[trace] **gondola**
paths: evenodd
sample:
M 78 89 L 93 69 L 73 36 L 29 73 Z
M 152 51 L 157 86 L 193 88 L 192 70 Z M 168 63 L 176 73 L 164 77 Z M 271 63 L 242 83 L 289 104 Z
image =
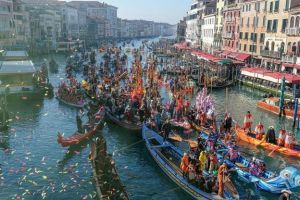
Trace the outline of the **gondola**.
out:
M 67 138 L 66 138 L 60 133 L 58 133 L 57 140 L 58 143 L 61 144 L 62 147 L 65 147 L 77 144 L 84 141 L 89 139 L 93 137 L 96 133 L 98 128 L 100 128 L 103 124 L 103 120 L 105 115 L 105 111 L 104 107 L 101 107 L 97 113 L 95 115 L 95 125 L 93 129 L 88 132 L 83 134 L 77 132 L 75 133 L 71 136 Z
M 153 158 L 160 167 L 171 180 L 195 199 L 223 199 L 214 193 L 208 193 L 203 191 L 191 183 L 185 178 L 182 176 L 182 172 L 180 168 L 180 161 L 183 155 L 182 151 L 167 141 L 163 143 L 163 138 L 144 124 L 142 132 L 143 138 L 146 142 L 146 146 L 150 153 Z M 239 199 L 239 195 L 237 191 L 231 181 L 227 181 L 225 184 L 225 190 L 224 194 L 226 199 Z M 209 175 L 204 173 L 204 177 Z
M 277 145 L 262 141 L 248 135 L 245 131 L 245 130 L 240 127 L 241 126 L 236 125 L 236 130 L 235 128 L 236 135 L 239 139 L 245 142 L 258 146 L 260 146 L 265 149 L 268 150 L 274 151 L 284 155 L 289 156 L 300 158 L 300 146 L 298 145 L 294 145 L 294 149 L 291 149 L 283 147 Z
M 61 102 L 64 104 L 69 106 L 72 107 L 80 109 L 84 107 L 85 105 L 85 103 L 80 104 L 76 104 L 68 102 L 61 98 L 56 94 L 56 98 Z
M 300 186 L 300 175 L 295 167 L 287 167 L 281 171 L 277 177 L 273 172 L 267 170 L 263 172 L 259 175 L 255 175 L 250 173 L 250 161 L 238 153 L 238 158 L 233 162 L 227 158 L 222 155 L 228 154 L 228 149 L 220 140 L 216 147 L 217 153 L 219 159 L 224 159 L 229 169 L 234 169 L 239 177 L 244 181 L 248 183 L 255 183 L 258 189 L 268 192 L 276 194 L 280 194 L 284 190 L 289 190 Z M 199 135 L 205 142 L 210 138 L 207 134 L 200 130 Z M 263 161 L 256 159 L 258 163 L 263 163 Z
M 127 121 L 128 120 L 121 120 L 117 118 L 117 117 L 113 115 L 108 107 L 106 107 L 105 112 L 107 118 L 114 123 L 128 130 L 135 131 L 137 132 L 141 130 L 142 128 L 142 123 L 138 121 L 138 122 L 135 123 Z

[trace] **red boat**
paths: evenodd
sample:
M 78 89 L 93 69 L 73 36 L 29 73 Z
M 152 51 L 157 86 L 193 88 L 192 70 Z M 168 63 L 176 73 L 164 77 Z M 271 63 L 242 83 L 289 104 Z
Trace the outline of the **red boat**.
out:
M 258 107 L 265 110 L 273 113 L 279 115 L 279 98 L 277 97 L 270 97 L 259 101 L 257 101 L 257 107 Z M 282 115 L 287 117 L 288 118 L 293 118 L 294 108 L 293 109 L 294 105 L 295 104 L 288 100 L 285 100 L 284 104 L 284 108 L 282 114 Z M 298 109 L 297 117 L 299 118 L 300 116 L 300 109 Z
M 71 136 L 67 138 L 66 138 L 59 132 L 58 134 L 57 141 L 62 147 L 66 147 L 72 145 L 77 144 L 85 140 L 87 140 L 91 138 L 96 134 L 97 130 L 101 124 L 105 115 L 105 110 L 102 106 L 99 111 L 95 114 L 95 120 L 96 122 L 93 129 L 86 133 L 82 134 L 77 132 L 75 133 Z

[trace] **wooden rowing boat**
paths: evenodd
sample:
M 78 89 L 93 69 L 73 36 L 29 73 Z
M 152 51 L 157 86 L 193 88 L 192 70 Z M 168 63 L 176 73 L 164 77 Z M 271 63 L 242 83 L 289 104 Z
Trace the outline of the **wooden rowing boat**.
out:
M 68 102 L 61 98 L 57 95 L 56 94 L 56 98 L 62 103 L 71 107 L 78 108 L 79 108 L 79 109 L 84 107 L 85 105 L 85 103 L 81 104 L 76 104 Z
M 102 126 L 102 122 L 104 118 L 105 114 L 105 110 L 102 106 L 97 113 L 95 115 L 95 125 L 93 129 L 88 132 L 83 134 L 81 133 L 76 132 L 71 136 L 67 138 L 66 138 L 59 132 L 57 136 L 57 142 L 63 147 L 65 147 L 77 144 L 84 141 L 89 139 L 93 137 L 96 133 L 98 128 Z
M 283 147 L 273 144 L 265 142 L 261 140 L 259 140 L 248 135 L 247 134 L 239 125 L 236 125 L 235 130 L 237 137 L 241 140 L 248 143 L 253 144 L 257 146 L 259 145 L 260 146 L 267 150 L 269 150 L 277 152 L 287 156 L 297 157 L 300 158 L 300 150 L 292 149 L 287 148 Z
M 257 107 L 275 114 L 279 115 L 280 110 L 279 105 L 279 98 L 275 97 L 269 97 L 271 98 L 266 98 L 262 100 L 257 101 Z M 287 117 L 288 118 L 292 119 L 293 117 L 294 111 L 295 110 L 284 107 L 283 110 L 282 115 Z M 298 119 L 300 116 L 300 110 L 299 108 L 297 115 Z
M 183 177 L 182 172 L 180 168 L 180 161 L 184 153 L 178 148 L 168 142 L 163 142 L 163 138 L 158 134 L 144 125 L 142 133 L 144 139 L 146 143 L 147 148 L 153 158 L 159 166 L 171 180 L 175 183 L 186 192 L 195 199 L 224 199 L 214 193 L 208 193 L 202 190 L 195 185 L 191 183 L 185 178 Z M 236 189 L 230 180 L 227 181 L 229 182 L 225 182 L 225 186 L 224 191 L 225 199 L 239 199 L 239 195 Z M 203 176 L 208 176 L 208 174 L 204 173 Z
M 110 112 L 109 108 L 106 108 L 105 111 L 106 116 L 109 120 L 118 125 L 128 130 L 134 131 L 138 131 L 137 132 L 141 130 L 142 128 L 142 123 L 140 122 L 135 122 L 137 123 L 130 122 L 126 120 L 121 120 L 115 116 Z

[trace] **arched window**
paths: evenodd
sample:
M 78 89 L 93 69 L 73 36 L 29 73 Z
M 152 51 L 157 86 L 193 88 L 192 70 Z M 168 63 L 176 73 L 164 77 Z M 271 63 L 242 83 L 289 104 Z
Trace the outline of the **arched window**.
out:
M 297 48 L 296 43 L 295 41 L 292 46 L 292 52 L 294 56 L 296 53 Z
M 263 28 L 266 24 L 266 16 L 263 16 Z
M 292 47 L 291 42 L 288 42 L 287 47 L 287 52 L 290 53 L 292 52 Z
M 282 42 L 280 48 L 280 52 L 284 53 L 285 51 L 285 44 L 286 43 Z
M 276 42 L 272 41 L 271 46 L 271 51 L 274 51 L 275 47 L 275 43 Z
M 269 50 L 269 41 L 267 41 L 265 46 L 265 50 Z
M 297 15 L 295 23 L 295 27 L 299 27 L 299 23 L 300 17 L 298 16 Z
M 290 28 L 293 28 L 294 26 L 294 17 L 292 16 L 290 20 Z

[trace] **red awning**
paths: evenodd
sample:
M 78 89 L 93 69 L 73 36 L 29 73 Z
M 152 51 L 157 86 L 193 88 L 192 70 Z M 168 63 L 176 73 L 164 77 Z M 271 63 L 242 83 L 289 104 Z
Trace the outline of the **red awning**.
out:
M 300 65 L 293 64 L 287 63 L 283 63 L 282 66 L 288 68 L 293 68 L 300 69 Z
M 198 57 L 200 59 L 206 60 L 208 61 L 217 62 L 221 60 L 222 60 L 222 59 L 211 54 L 206 53 L 201 51 L 193 51 L 191 54 Z
M 242 53 L 238 53 L 238 54 L 235 58 L 236 60 L 241 61 L 243 62 L 251 56 L 250 54 Z
M 280 80 L 284 77 L 288 83 L 299 84 L 300 84 L 300 75 L 296 75 L 279 72 L 275 72 L 268 70 L 267 70 L 263 68 L 254 67 L 250 68 L 251 67 L 244 67 L 246 68 L 241 68 L 241 71 L 243 75 L 243 71 L 250 72 L 253 76 L 254 77 L 259 78 L 259 77 L 260 76 L 254 74 L 258 74 L 262 75 L 260 78 L 264 77 L 263 79 L 268 80 L 268 79 L 271 80 L 277 79 Z M 270 79 L 266 77 L 270 77 L 272 79 Z
M 225 57 L 228 57 L 232 59 L 244 62 L 247 59 L 252 55 L 244 53 L 233 52 L 225 50 L 221 55 Z

